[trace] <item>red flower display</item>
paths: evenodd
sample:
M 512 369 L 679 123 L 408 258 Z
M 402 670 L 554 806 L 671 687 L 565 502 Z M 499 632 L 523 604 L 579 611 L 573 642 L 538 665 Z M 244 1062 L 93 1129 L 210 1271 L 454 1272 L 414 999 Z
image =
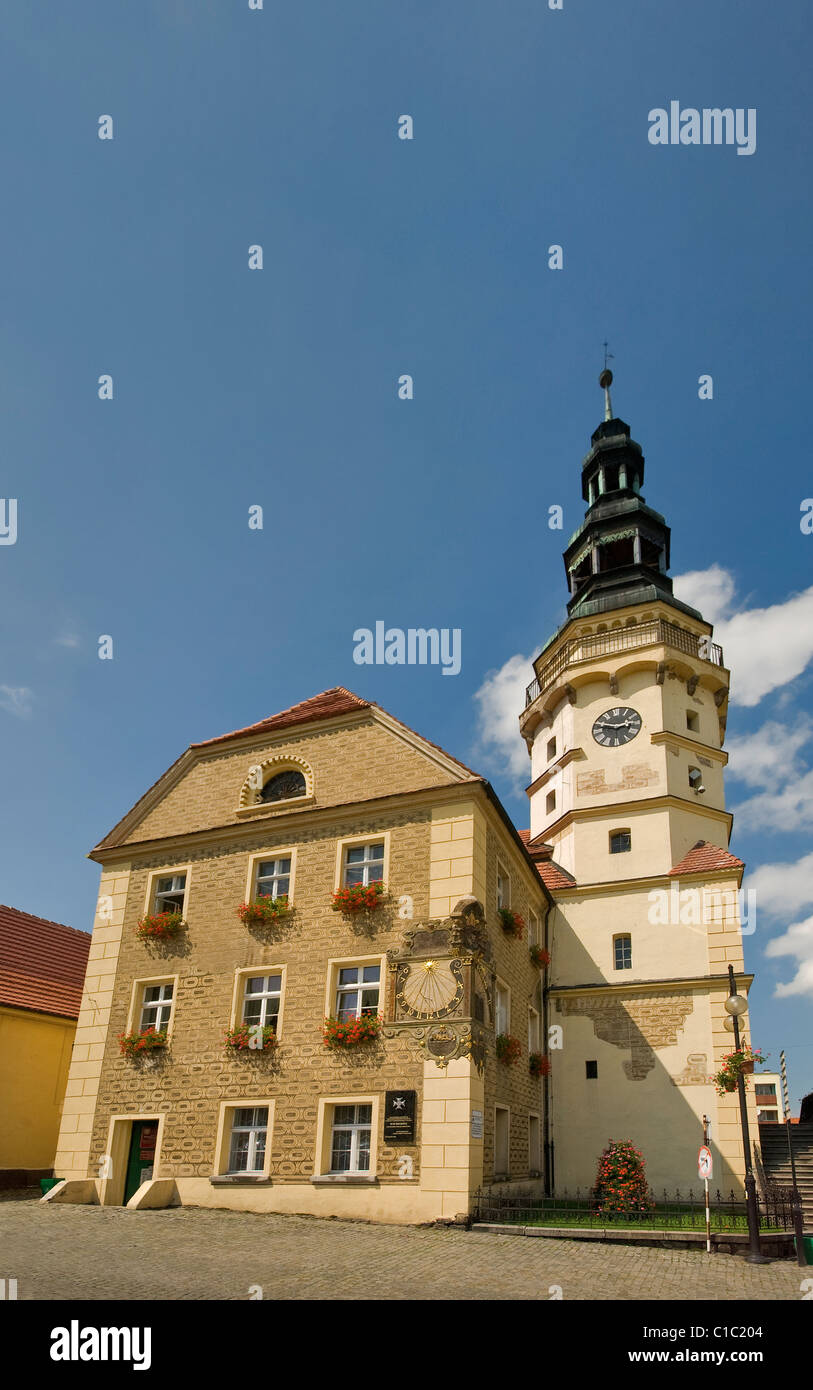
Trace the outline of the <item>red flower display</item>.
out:
M 521 1042 L 515 1037 L 500 1033 L 496 1038 L 495 1049 L 498 1060 L 507 1065 L 513 1065 L 521 1055 Z
M 534 966 L 540 969 L 549 967 L 551 963 L 551 957 L 546 948 L 536 945 L 529 947 L 529 954 L 531 962 Z
M 610 1142 L 600 1157 L 596 1182 L 592 1190 L 592 1196 L 598 1212 L 610 1214 L 644 1214 L 654 1210 L 654 1202 L 650 1195 L 645 1173 L 643 1155 L 628 1141 Z
M 382 901 L 386 891 L 383 882 L 378 881 L 367 885 L 359 884 L 346 887 L 333 894 L 332 901 L 332 910 L 351 916 L 363 911 L 371 911 L 376 909 Z
M 274 898 L 268 895 L 259 895 L 254 901 L 241 903 L 237 909 L 238 916 L 245 925 L 269 925 L 288 915 L 291 910 L 287 893 Z
M 374 1040 L 379 1036 L 383 1017 L 378 1014 L 363 1014 L 359 1017 L 345 1020 L 329 1017 L 325 1018 L 323 1030 L 324 1045 L 329 1048 L 344 1049 Z
M 121 1055 L 133 1057 L 158 1050 L 165 1047 L 167 1043 L 167 1033 L 157 1031 L 153 1025 L 145 1029 L 132 1032 L 128 1034 L 123 1032 L 117 1036 Z
M 227 1050 L 240 1051 L 248 1050 L 262 1052 L 268 1052 L 277 1046 L 277 1040 L 275 1028 L 270 1025 L 262 1027 L 248 1023 L 242 1023 L 238 1027 L 225 1031 L 225 1042 Z
M 539 1053 L 529 1053 L 529 1071 L 531 1076 L 536 1078 L 549 1075 L 551 1070 L 550 1060 L 546 1055 Z
M 525 927 L 525 922 L 521 915 L 514 913 L 510 908 L 499 908 L 498 913 L 504 931 L 518 939 L 522 939 Z
M 165 911 L 157 914 L 147 914 L 137 923 L 137 935 L 142 938 L 153 939 L 170 939 L 174 937 L 181 931 L 185 929 L 187 925 L 181 913 Z

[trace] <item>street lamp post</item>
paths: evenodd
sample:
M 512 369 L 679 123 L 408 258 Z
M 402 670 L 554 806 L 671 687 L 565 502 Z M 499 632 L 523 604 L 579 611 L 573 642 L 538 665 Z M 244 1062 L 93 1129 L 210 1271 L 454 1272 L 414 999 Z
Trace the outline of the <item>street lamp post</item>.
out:
M 747 1113 L 745 1084 L 742 1070 L 739 1068 L 737 1081 L 745 1165 L 745 1183 L 747 1216 L 749 1239 L 749 1253 L 746 1257 L 747 1262 L 756 1264 L 771 1263 L 760 1251 L 759 1224 L 755 1177 L 751 1163 L 749 1127 Z M 725 1005 L 727 1012 L 732 1016 L 735 1048 L 739 1053 L 740 1043 L 738 1017 L 747 1011 L 747 1000 L 737 994 L 733 965 L 728 965 L 730 993 Z

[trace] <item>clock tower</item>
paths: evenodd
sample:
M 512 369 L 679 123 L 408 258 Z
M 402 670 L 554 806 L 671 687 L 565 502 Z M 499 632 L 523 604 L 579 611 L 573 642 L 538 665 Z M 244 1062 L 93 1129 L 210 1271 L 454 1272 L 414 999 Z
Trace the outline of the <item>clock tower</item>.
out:
M 746 993 L 752 977 L 744 975 L 739 896 L 743 863 L 728 852 L 732 816 L 725 810 L 723 745 L 730 676 L 709 622 L 672 592 L 669 526 L 643 497 L 645 455 L 609 402 L 612 374 L 606 368 L 599 379 L 605 393 L 605 413 L 581 467 L 586 515 L 563 553 L 569 589 L 568 618 L 538 655 L 519 725 L 531 757 L 529 848 L 555 897 L 548 1003 L 551 1049 L 549 1142 L 557 1187 L 592 1184 L 599 1154 L 609 1138 L 631 1139 L 644 1154 L 650 1179 L 658 1189 L 690 1186 L 704 1113 L 712 1117 L 712 1140 L 719 1155 L 715 1180 L 737 1185 L 744 1172 L 735 1102 L 719 1099 L 710 1078 L 734 1043 L 724 1021 L 728 962 L 734 964 L 740 993 Z

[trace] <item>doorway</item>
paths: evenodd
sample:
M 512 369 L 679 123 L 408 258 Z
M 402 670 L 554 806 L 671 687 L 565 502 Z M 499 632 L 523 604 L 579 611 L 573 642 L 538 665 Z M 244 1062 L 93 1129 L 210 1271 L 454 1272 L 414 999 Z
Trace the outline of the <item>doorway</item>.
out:
M 153 1177 L 158 1130 L 158 1119 L 132 1120 L 131 1132 L 123 1198 L 124 1206 L 128 1202 L 142 1184 Z

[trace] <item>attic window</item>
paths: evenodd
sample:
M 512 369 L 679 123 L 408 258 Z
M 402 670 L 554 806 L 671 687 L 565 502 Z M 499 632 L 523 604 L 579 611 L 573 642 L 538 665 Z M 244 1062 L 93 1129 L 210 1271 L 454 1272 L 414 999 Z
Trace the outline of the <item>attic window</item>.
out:
M 295 769 L 288 769 L 273 776 L 263 787 L 259 798 L 262 803 L 272 803 L 306 795 L 306 778 L 301 772 Z

